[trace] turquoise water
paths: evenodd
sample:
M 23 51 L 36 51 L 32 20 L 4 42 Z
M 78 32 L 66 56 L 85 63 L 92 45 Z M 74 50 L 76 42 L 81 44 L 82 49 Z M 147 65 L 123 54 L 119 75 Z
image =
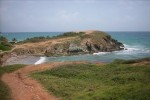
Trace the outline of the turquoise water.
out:
M 88 55 L 90 54 L 83 55 L 71 56 L 53 57 L 41 57 L 37 63 L 48 62 L 52 62 L 57 61 L 61 62 L 68 61 L 83 61 L 100 62 L 110 62 L 115 59 L 133 59 L 146 57 L 150 57 L 150 32 L 106 32 L 109 34 L 114 38 L 121 42 L 125 45 L 126 50 L 111 52 L 102 52 L 95 54 Z M 62 32 L 22 32 L 24 33 L 20 32 L 22 33 L 2 33 L 1 35 L 5 36 L 11 40 L 15 37 L 18 40 L 23 40 L 27 38 L 38 36 L 53 36 L 64 33 Z

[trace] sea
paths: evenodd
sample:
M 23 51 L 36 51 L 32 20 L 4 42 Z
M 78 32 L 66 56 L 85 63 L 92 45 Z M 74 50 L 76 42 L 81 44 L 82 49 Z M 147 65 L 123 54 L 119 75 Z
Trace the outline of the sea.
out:
M 38 58 L 38 60 L 34 62 L 34 64 L 38 64 L 46 62 L 57 62 L 74 61 L 81 61 L 98 62 L 111 62 L 116 59 L 128 59 L 126 60 L 132 59 L 136 59 L 141 58 L 150 57 L 150 32 L 105 32 L 108 33 L 113 38 L 124 44 L 125 48 L 126 48 L 125 50 L 110 52 L 102 52 L 91 54 L 78 55 L 70 56 L 52 57 L 47 57 L 43 56 Z M 42 36 L 50 36 L 50 37 L 58 35 L 63 33 L 65 32 L 1 32 L 0 35 L 5 36 L 10 41 L 14 38 L 15 38 L 19 41 L 25 40 L 27 38 Z

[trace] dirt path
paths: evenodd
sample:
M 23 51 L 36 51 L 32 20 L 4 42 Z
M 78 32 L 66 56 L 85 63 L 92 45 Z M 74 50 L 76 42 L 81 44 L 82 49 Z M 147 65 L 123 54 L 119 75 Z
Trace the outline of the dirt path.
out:
M 45 90 L 43 88 L 38 82 L 34 80 L 29 77 L 28 78 L 29 73 L 34 72 L 32 71 L 44 70 L 55 67 L 59 65 L 66 64 L 71 64 L 71 62 L 66 62 L 65 63 L 61 62 L 54 62 L 56 63 L 51 63 L 36 65 L 28 66 L 20 69 L 12 73 L 8 74 L 4 74 L 2 77 L 2 81 L 3 81 L 8 85 L 11 90 L 11 94 L 12 100 L 57 100 L 59 99 L 50 94 Z M 72 62 L 73 63 L 84 63 L 82 62 Z

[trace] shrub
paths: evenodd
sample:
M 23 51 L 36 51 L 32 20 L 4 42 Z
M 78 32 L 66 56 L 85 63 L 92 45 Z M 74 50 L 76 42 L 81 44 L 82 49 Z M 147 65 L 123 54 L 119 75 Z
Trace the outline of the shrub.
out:
M 45 37 L 43 36 L 38 37 L 28 38 L 25 40 L 21 42 L 18 43 L 32 42 L 38 42 L 45 41 L 50 39 L 54 39 L 68 37 L 77 36 L 81 36 L 81 35 L 85 33 L 83 32 L 78 32 L 80 33 L 72 32 L 65 32 L 65 33 L 55 36 L 52 37 L 48 36 Z
M 11 50 L 12 45 L 9 43 L 7 38 L 6 37 L 0 36 L 0 50 L 5 51 Z
M 146 58 L 137 59 L 129 60 L 117 59 L 112 62 L 115 64 L 129 64 L 138 63 L 144 61 L 150 61 L 150 57 L 148 57 Z

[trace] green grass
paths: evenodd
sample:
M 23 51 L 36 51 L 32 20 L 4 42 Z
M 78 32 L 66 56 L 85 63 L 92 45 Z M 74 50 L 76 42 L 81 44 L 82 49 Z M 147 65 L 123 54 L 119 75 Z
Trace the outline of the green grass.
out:
M 4 51 L 8 51 L 11 50 L 12 46 L 12 44 L 8 42 L 8 39 L 7 38 L 0 35 L 0 50 Z
M 10 100 L 10 91 L 6 84 L 2 81 L 0 80 L 0 100 Z M 0 77 L 1 79 L 1 76 L 5 73 L 9 73 L 14 71 L 27 65 L 19 64 L 18 64 L 16 65 L 10 65 L 2 67 L 0 67 Z
M 11 50 L 11 47 L 7 45 L 5 45 L 1 43 L 0 44 L 0 50 L 4 51 L 8 51 Z
M 80 33 L 72 32 L 66 32 L 57 36 L 53 36 L 52 39 L 55 38 L 62 38 L 67 37 L 80 36 L 84 34 L 84 32 L 78 32 Z
M 103 65 L 85 64 L 69 65 L 61 66 L 57 68 L 53 68 L 53 69 L 40 72 L 36 72 L 30 75 L 36 79 L 50 92 L 51 92 L 58 97 L 64 100 L 150 100 L 150 65 L 136 66 L 131 65 L 127 64 L 120 64 L 110 63 L 112 64 Z
M 146 57 L 148 58 L 137 59 L 129 60 L 117 59 L 112 62 L 115 64 L 130 64 L 137 63 L 145 61 L 150 61 L 150 57 Z

